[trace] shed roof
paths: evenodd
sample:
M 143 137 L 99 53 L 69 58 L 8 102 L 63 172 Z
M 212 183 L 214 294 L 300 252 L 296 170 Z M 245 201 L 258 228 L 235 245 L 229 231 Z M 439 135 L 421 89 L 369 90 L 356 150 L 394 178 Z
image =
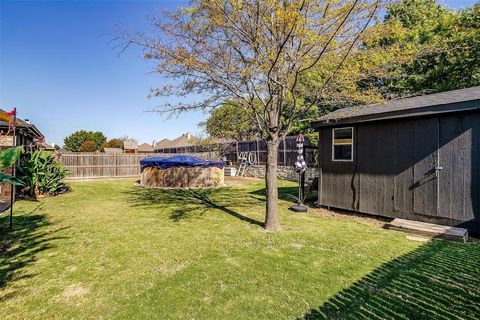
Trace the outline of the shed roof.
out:
M 138 146 L 138 151 L 141 152 L 153 152 L 154 150 L 153 146 L 147 143 L 144 143 Z
M 123 149 L 126 150 L 137 150 L 138 148 L 138 143 L 134 141 L 130 140 L 126 140 L 125 142 L 124 140 Z
M 371 121 L 388 118 L 396 118 L 413 116 L 432 113 L 438 113 L 476 109 L 480 109 L 480 86 L 450 91 L 389 101 L 384 103 L 344 108 L 329 113 L 312 123 L 314 127 L 327 126 L 367 121 Z

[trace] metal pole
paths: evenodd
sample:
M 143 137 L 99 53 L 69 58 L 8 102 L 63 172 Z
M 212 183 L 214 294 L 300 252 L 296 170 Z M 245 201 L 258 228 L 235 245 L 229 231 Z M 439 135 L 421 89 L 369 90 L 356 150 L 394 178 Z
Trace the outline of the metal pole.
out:
M 299 173 L 299 179 L 298 196 L 298 204 L 299 206 L 302 205 L 303 201 L 302 200 L 302 196 L 301 179 L 301 175 L 303 174 Z
M 14 196 L 15 188 L 13 184 L 11 184 L 10 206 L 9 226 L 9 230 L 12 231 L 13 227 L 13 212 Z M 13 147 L 16 147 L 16 108 L 14 108 L 13 123 Z M 16 173 L 16 161 L 13 165 L 12 170 L 12 176 L 15 177 Z
M 301 180 L 300 178 L 301 183 L 302 199 L 302 205 L 303 203 L 305 191 L 305 185 L 306 169 L 301 174 Z M 302 154 L 305 161 L 306 157 L 306 150 L 304 147 L 302 150 Z

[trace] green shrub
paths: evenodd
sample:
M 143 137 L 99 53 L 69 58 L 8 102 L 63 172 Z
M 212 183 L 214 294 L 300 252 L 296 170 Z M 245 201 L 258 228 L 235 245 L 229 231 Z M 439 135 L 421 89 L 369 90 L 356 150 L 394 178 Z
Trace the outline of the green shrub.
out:
M 40 195 L 54 195 L 68 190 L 68 187 L 65 185 L 64 180 L 68 173 L 61 163 L 56 159 L 54 153 L 39 149 L 37 149 L 31 152 L 25 153 L 20 157 L 20 162 L 18 168 L 18 177 L 24 184 L 20 191 L 25 196 L 37 198 Z
M 0 151 L 0 170 L 6 170 L 12 167 L 15 162 L 20 156 L 24 148 L 20 146 L 18 147 L 14 147 L 10 148 Z M 0 173 L 0 185 L 6 184 L 19 185 L 23 185 L 23 183 L 16 178 L 11 175 L 4 173 Z

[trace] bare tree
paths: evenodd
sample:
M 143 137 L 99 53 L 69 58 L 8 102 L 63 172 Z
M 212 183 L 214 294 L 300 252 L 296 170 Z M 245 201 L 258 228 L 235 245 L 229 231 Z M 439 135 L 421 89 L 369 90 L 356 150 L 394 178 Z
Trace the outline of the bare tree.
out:
M 126 47 L 134 43 L 146 49 L 145 58 L 157 61 L 155 71 L 171 81 L 171 85 L 154 90 L 154 96 L 173 96 L 179 99 L 176 103 L 164 103 L 155 110 L 160 112 L 175 113 L 193 110 L 215 108 L 227 101 L 234 104 L 248 116 L 257 128 L 268 147 L 268 159 L 266 167 L 266 185 L 267 193 L 265 226 L 267 230 L 281 230 L 278 209 L 277 172 L 278 144 L 288 132 L 293 122 L 299 119 L 308 107 L 302 100 L 301 79 L 330 54 L 341 57 L 331 69 L 337 71 L 358 41 L 360 35 L 376 16 L 381 0 L 193 0 L 188 7 L 152 20 L 157 34 L 150 36 L 141 33 L 121 35 Z M 327 84 L 335 75 L 334 71 L 323 83 Z M 318 87 L 319 95 L 323 88 Z

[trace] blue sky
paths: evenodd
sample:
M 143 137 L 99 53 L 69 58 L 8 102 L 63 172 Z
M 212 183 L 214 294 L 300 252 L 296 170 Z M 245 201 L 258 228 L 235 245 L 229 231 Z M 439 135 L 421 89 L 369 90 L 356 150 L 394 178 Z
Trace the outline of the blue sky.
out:
M 182 115 L 177 118 L 167 119 L 155 113 L 144 112 L 159 103 L 158 99 L 147 99 L 149 89 L 164 84 L 159 76 L 149 73 L 153 66 L 142 59 L 142 53 L 139 49 L 131 48 L 122 54 L 108 42 L 119 25 L 136 30 L 149 30 L 148 19 L 161 9 L 173 10 L 188 3 L 184 1 L 165 0 L 159 1 L 14 1 L 0 0 L 0 108 L 5 109 L 17 107 L 20 118 L 29 118 L 46 136 L 48 142 L 62 144 L 65 136 L 79 129 L 102 131 L 110 138 L 127 135 L 143 142 L 150 142 L 164 138 L 174 138 L 185 132 L 200 133 L 197 123 L 205 119 L 206 115 L 200 112 Z M 466 7 L 476 2 L 464 0 L 445 0 L 440 2 L 454 8 Z

